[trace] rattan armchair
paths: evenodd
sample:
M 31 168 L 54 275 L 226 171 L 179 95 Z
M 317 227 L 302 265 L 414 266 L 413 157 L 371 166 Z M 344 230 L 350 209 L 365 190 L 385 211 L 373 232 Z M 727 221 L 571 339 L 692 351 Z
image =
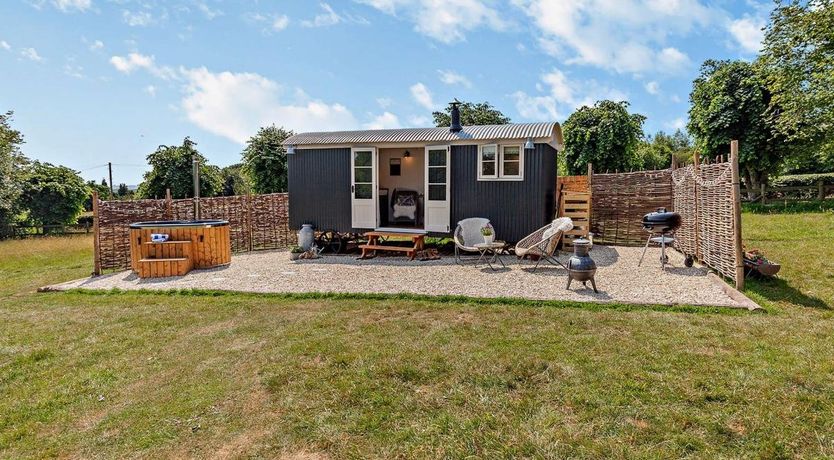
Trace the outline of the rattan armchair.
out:
M 557 247 L 565 231 L 573 230 L 573 223 L 571 219 L 566 217 L 561 217 L 546 225 L 524 238 L 516 244 L 515 251 L 516 256 L 523 261 L 525 259 L 535 259 L 534 272 L 537 268 L 543 259 L 552 264 L 566 268 L 564 264 L 557 259 L 558 252 Z

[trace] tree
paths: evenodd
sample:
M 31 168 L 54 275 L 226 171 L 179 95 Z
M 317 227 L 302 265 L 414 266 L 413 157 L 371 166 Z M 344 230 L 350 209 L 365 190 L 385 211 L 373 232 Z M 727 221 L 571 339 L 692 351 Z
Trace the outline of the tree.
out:
M 21 196 L 21 203 L 28 211 L 28 217 L 33 223 L 41 225 L 75 224 L 77 218 L 83 211 L 85 201 L 90 194 L 90 189 L 77 172 L 64 166 L 59 166 L 35 161 L 27 170 L 24 177 L 23 188 Z
M 629 102 L 618 102 L 604 100 L 596 102 L 593 107 L 583 106 L 568 117 L 563 126 L 565 142 L 565 159 L 569 174 L 585 174 L 588 163 L 592 163 L 595 171 L 625 171 L 642 168 L 642 162 L 636 151 L 643 136 L 642 126 L 646 116 L 628 113 Z
M 477 103 L 467 102 L 461 102 L 459 106 L 461 121 L 462 126 L 483 125 L 494 125 L 510 123 L 510 118 L 506 116 L 494 107 L 488 102 Z M 451 107 L 447 107 L 442 113 L 438 111 L 431 113 L 436 127 L 449 127 L 451 124 Z
M 194 157 L 199 161 L 200 195 L 204 197 L 216 196 L 222 188 L 222 181 L 219 167 L 208 164 L 206 158 L 201 155 L 194 146 L 198 145 L 186 137 L 181 146 L 159 146 L 156 151 L 147 156 L 147 160 L 152 169 L 143 176 L 144 180 L 137 189 L 137 196 L 143 198 L 157 198 L 165 196 L 166 189 L 170 189 L 173 198 L 193 197 L 193 170 L 192 161 Z
M 92 210 L 92 195 L 93 191 L 98 192 L 99 198 L 103 200 L 107 200 L 110 194 L 110 189 L 107 183 L 106 179 L 102 179 L 102 183 L 96 183 L 95 181 L 91 180 L 86 183 L 89 190 L 89 194 L 85 200 L 84 206 L 84 210 L 88 211 Z
M 117 190 L 117 195 L 121 198 L 125 198 L 129 196 L 130 195 L 130 191 L 128 187 L 125 183 L 120 183 Z
M 223 182 L 221 194 L 223 196 L 243 195 L 250 192 L 251 188 L 247 179 L 243 174 L 242 169 L 242 164 L 238 163 L 233 165 L 228 166 L 221 169 L 221 174 Z
M 248 178 L 253 192 L 260 194 L 269 193 L 286 192 L 288 184 L 287 177 L 287 155 L 282 143 L 294 133 L 281 127 L 272 126 L 261 127 L 256 134 L 249 139 L 242 153 L 242 169 L 244 176 Z
M 22 177 L 23 169 L 28 162 L 21 152 L 20 147 L 24 142 L 22 134 L 11 127 L 11 121 L 14 113 L 10 111 L 0 115 L 0 237 L 4 231 L 6 225 L 13 223 L 17 218 L 20 210 L 19 200 L 22 189 Z
M 739 140 L 739 157 L 740 171 L 748 189 L 758 189 L 759 184 L 767 182 L 769 174 L 777 172 L 789 150 L 784 138 L 775 132 L 768 113 L 771 95 L 751 63 L 740 61 L 720 61 L 708 60 L 703 64 L 700 74 L 693 83 L 688 128 L 695 138 L 697 148 L 702 156 L 712 158 L 729 153 L 731 140 Z
M 691 140 L 687 134 L 679 129 L 674 134 L 669 135 L 662 131 L 658 132 L 655 136 L 648 136 L 646 140 L 641 141 L 637 151 L 637 154 L 640 159 L 642 169 L 649 170 L 665 169 L 671 166 L 671 160 L 673 156 L 680 164 L 687 163 L 692 154 L 692 149 Z
M 766 85 L 772 97 L 769 102 L 769 114 L 776 130 L 791 141 L 809 143 L 808 147 L 831 155 L 834 150 L 834 0 L 790 0 L 779 2 L 771 14 L 771 20 L 765 31 L 762 53 L 757 63 Z

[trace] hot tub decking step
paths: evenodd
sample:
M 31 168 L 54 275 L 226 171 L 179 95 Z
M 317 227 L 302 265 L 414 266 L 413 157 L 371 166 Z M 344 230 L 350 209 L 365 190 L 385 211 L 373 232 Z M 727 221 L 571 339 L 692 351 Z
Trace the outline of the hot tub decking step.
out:
M 177 276 L 182 276 L 190 272 L 193 267 L 192 260 L 188 257 L 174 257 L 170 258 L 144 258 L 139 260 L 137 273 L 140 278 L 162 277 Z

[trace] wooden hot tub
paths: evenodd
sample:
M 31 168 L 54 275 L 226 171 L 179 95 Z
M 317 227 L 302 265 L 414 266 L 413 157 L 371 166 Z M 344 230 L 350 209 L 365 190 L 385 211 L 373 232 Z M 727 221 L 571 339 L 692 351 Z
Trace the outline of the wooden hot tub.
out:
M 130 225 L 131 268 L 142 278 L 177 276 L 185 275 L 193 268 L 209 268 L 229 264 L 231 260 L 231 249 L 229 223 L 223 220 L 196 220 L 194 221 L 161 221 L 139 222 Z M 170 236 L 166 242 L 152 242 L 151 234 L 166 234 Z

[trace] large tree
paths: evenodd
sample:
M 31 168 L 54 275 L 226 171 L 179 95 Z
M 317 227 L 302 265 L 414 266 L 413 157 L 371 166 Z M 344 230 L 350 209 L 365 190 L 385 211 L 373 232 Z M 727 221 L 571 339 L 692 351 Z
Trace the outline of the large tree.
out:
M 674 134 L 670 135 L 660 131 L 653 136 L 648 136 L 646 140 L 640 142 L 637 152 L 637 154 L 640 159 L 642 169 L 649 170 L 665 169 L 671 166 L 671 160 L 674 156 L 678 162 L 682 164 L 688 162 L 692 154 L 692 145 L 691 140 L 687 134 L 678 129 Z
M 36 161 L 27 169 L 24 177 L 23 190 L 21 196 L 21 203 L 28 211 L 28 217 L 33 223 L 41 225 L 68 224 L 75 223 L 77 218 L 84 211 L 84 203 L 90 193 L 90 189 L 77 172 L 69 168 Z
M 243 173 L 248 179 L 254 193 L 262 194 L 269 193 L 286 192 L 288 184 L 287 177 L 287 154 L 282 142 L 293 135 L 292 131 L 273 125 L 266 127 L 261 127 L 256 135 L 251 137 L 242 153 Z
M 221 195 L 226 196 L 243 195 L 249 193 L 251 189 L 248 178 L 244 176 L 241 163 L 232 165 L 221 168 L 221 174 L 223 181 Z
M 791 140 L 808 144 L 808 148 L 831 155 L 834 148 L 834 0 L 780 0 L 771 15 L 771 20 L 766 30 L 762 53 L 758 62 L 765 84 L 772 95 L 769 113 L 776 129 Z
M 691 104 L 688 131 L 695 137 L 696 147 L 701 155 L 712 158 L 729 153 L 731 140 L 740 140 L 739 155 L 740 172 L 748 188 L 756 189 L 762 182 L 766 183 L 769 175 L 778 171 L 790 147 L 780 135 L 774 131 L 768 112 L 771 96 L 752 63 L 741 61 L 720 61 L 708 60 L 702 66 L 700 75 L 695 79 L 690 97 Z
M 568 117 L 563 126 L 565 142 L 565 159 L 569 175 L 584 174 L 587 168 L 588 163 L 592 163 L 595 171 L 625 171 L 642 168 L 642 162 L 636 151 L 643 136 L 642 126 L 646 117 L 640 114 L 633 114 L 628 111 L 629 103 L 604 100 L 596 102 L 593 107 L 583 106 Z
M 24 142 L 22 134 L 11 127 L 13 112 L 10 111 L 0 115 L 0 232 L 4 231 L 6 225 L 10 224 L 17 218 L 19 211 L 19 199 L 22 188 L 22 179 L 23 167 L 27 164 L 27 160 L 21 152 L 20 147 Z
M 510 118 L 506 116 L 488 102 L 477 103 L 467 102 L 461 102 L 459 106 L 461 121 L 462 126 L 483 125 L 497 125 L 510 123 Z M 449 127 L 451 124 L 451 107 L 447 107 L 443 112 L 437 111 L 432 114 L 434 121 L 436 127 Z
M 160 198 L 165 196 L 166 189 L 170 189 L 173 198 L 193 197 L 193 158 L 197 159 L 199 163 L 200 195 L 204 197 L 216 196 L 220 193 L 222 186 L 220 170 L 217 166 L 209 165 L 206 159 L 195 149 L 197 144 L 186 137 L 180 146 L 159 146 L 156 151 L 148 155 L 147 160 L 152 169 L 144 175 L 144 180 L 138 188 L 136 193 L 139 198 Z

